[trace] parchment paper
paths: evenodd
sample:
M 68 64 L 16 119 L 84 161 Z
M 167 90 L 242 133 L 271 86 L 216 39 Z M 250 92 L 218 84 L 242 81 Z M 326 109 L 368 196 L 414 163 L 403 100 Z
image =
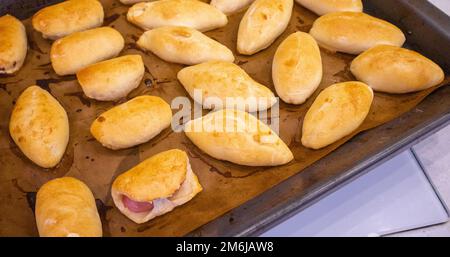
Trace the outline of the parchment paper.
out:
M 135 96 L 146 94 L 160 96 L 168 102 L 178 96 L 188 96 L 186 92 L 176 79 L 176 74 L 184 66 L 165 62 L 151 54 L 136 49 L 135 42 L 143 31 L 125 21 L 127 7 L 114 0 L 102 0 L 105 10 L 105 25 L 118 29 L 126 39 L 126 47 L 121 54 L 141 54 L 144 58 L 147 72 L 141 85 L 126 98 L 116 103 L 94 101 L 85 97 L 74 76 L 58 77 L 52 69 L 49 58 L 51 42 L 43 39 L 31 26 L 29 20 L 25 21 L 28 33 L 30 47 L 24 67 L 15 76 L 0 76 L 0 236 L 38 236 L 33 211 L 36 192 L 42 184 L 51 179 L 63 176 L 71 176 L 79 178 L 89 186 L 97 199 L 105 236 L 181 236 L 218 217 L 276 185 L 330 153 L 358 133 L 385 123 L 412 109 L 437 87 L 417 93 L 401 95 L 393 95 L 377 93 L 369 116 L 357 132 L 324 149 L 316 151 L 305 149 L 300 142 L 303 117 L 319 92 L 331 84 L 354 79 L 349 70 L 349 65 L 354 56 L 322 50 L 324 76 L 320 87 L 307 103 L 299 106 L 280 104 L 280 135 L 294 153 L 295 161 L 285 166 L 270 168 L 263 167 L 257 168 L 245 167 L 213 159 L 194 146 L 183 133 L 173 133 L 169 128 L 145 145 L 115 152 L 102 147 L 89 133 L 90 124 L 101 113 Z M 163 216 L 141 225 L 134 224 L 119 212 L 113 205 L 110 194 L 110 186 L 115 177 L 152 155 L 173 148 L 179 148 L 188 151 L 193 168 L 205 190 L 188 203 Z M 51 92 L 66 109 L 70 122 L 70 140 L 65 157 L 55 169 L 42 169 L 27 159 L 10 138 L 8 127 L 9 117 L 15 100 L 25 88 L 36 83 Z M 289 27 L 271 47 L 253 56 L 241 56 L 236 53 L 236 41 L 238 26 L 244 12 L 230 16 L 228 26 L 205 33 L 229 47 L 236 55 L 236 62 L 256 80 L 274 90 L 271 78 L 271 66 L 274 52 L 283 39 L 295 31 L 309 31 L 316 16 L 312 13 L 296 4 Z M 442 85 L 448 84 L 448 78 Z

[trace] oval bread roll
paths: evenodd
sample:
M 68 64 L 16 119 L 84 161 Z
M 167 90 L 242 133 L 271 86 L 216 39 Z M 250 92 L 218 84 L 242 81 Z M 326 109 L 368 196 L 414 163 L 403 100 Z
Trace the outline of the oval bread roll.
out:
M 11 137 L 21 150 L 31 161 L 44 168 L 51 168 L 55 166 L 59 163 L 65 152 L 69 138 L 69 124 L 67 115 L 65 110 L 51 94 L 37 86 L 29 86 L 18 98 L 11 115 L 9 126 Z
M 254 0 L 211 0 L 210 4 L 226 14 L 231 14 L 235 12 L 239 11 L 250 5 Z
M 313 94 L 318 87 L 322 79 L 322 64 L 320 50 L 315 40 L 309 34 L 302 32 L 296 32 L 285 39 L 280 45 L 275 54 L 272 69 L 272 75 L 275 88 L 281 99 L 287 103 L 294 104 L 302 104 Z
M 381 45 L 370 49 L 363 53 L 353 60 L 351 67 L 351 71 L 357 79 L 366 83 L 376 91 L 400 94 L 414 92 L 430 88 L 439 84 L 444 80 L 445 76 L 444 71 L 434 62 L 414 51 L 398 47 L 385 45 Z
M 405 36 L 401 30 L 392 24 L 364 13 L 350 12 L 340 12 L 338 13 L 331 13 L 318 18 L 314 23 L 310 33 L 317 41 L 319 45 L 327 49 L 352 54 L 358 54 L 371 48 L 377 45 L 385 44 L 387 45 L 402 46 L 405 41 Z
M 41 237 L 102 237 L 102 224 L 97 209 L 94 196 L 88 187 L 82 182 L 77 179 L 69 177 L 64 177 L 49 181 L 40 188 L 37 194 L 36 201 L 36 207 L 35 212 L 37 228 Z
M 138 87 L 145 73 L 145 68 L 141 55 L 128 55 L 94 64 L 77 72 L 78 81 L 87 97 L 102 101 L 114 101 L 126 96 L 134 89 Z
M 141 2 L 146 2 L 149 0 L 120 0 L 121 3 L 127 5 L 135 4 Z
M 52 44 L 50 55 L 53 68 L 58 75 L 68 75 L 75 74 L 80 70 L 92 64 L 115 57 L 120 53 L 124 46 L 124 39 L 118 31 L 109 27 L 103 27 L 81 32 L 77 32 L 56 41 Z
M 308 111 L 304 119 L 301 143 L 306 147 L 314 149 L 319 149 L 327 146 L 354 132 L 363 122 L 369 113 L 373 99 L 373 92 L 371 88 L 365 84 L 360 82 L 345 82 L 332 85 L 321 92 Z
M 158 1 L 139 3 L 131 7 L 128 12 L 127 17 L 128 21 L 140 27 L 145 30 L 148 30 L 165 26 L 180 26 L 189 27 L 203 32 L 215 29 L 220 27 L 224 27 L 228 22 L 226 15 L 209 4 L 196 0 L 162 0 Z
M 198 147 L 204 152 L 213 157 L 220 160 L 230 161 L 237 164 L 249 166 L 275 166 L 285 164 L 293 160 L 293 155 L 284 142 L 279 138 L 277 134 L 251 114 L 238 110 L 226 109 L 210 113 L 205 116 L 198 119 L 192 120 L 186 124 L 185 129 L 186 136 Z
M 292 14 L 293 6 L 293 0 L 256 0 L 249 8 L 242 19 L 238 30 L 237 49 L 240 54 L 251 55 L 268 47 L 284 32 L 288 25 Z
M 320 16 L 330 13 L 337 12 L 343 12 L 347 11 L 352 12 L 363 12 L 363 4 L 361 0 L 296 0 L 296 2 L 300 4 L 306 8 L 314 12 Z
M 22 66 L 24 62 L 27 52 L 27 47 L 28 47 L 26 31 L 24 26 L 19 20 L 9 14 L 4 16 L 0 17 L 0 74 L 11 74 L 19 70 Z
M 223 108 L 228 109 L 235 108 L 252 112 L 266 110 L 275 104 L 277 100 L 271 90 L 259 83 L 255 81 L 242 69 L 234 63 L 218 61 L 212 61 L 182 69 L 177 76 L 182 85 L 196 102 L 203 104 L 204 108 L 210 109 L 214 108 L 216 109 Z
M 90 130 L 92 135 L 104 146 L 114 150 L 132 147 L 146 142 L 153 138 L 166 128 L 170 126 L 172 117 L 172 112 L 170 106 L 162 99 L 158 97 L 145 95 L 134 98 L 127 102 L 117 106 L 101 114 L 92 124 Z
M 171 62 L 189 65 L 193 65 L 214 60 L 232 62 L 234 61 L 234 56 L 231 50 L 230 50 L 225 46 L 196 30 L 185 27 L 163 27 L 151 30 L 144 33 L 137 42 L 138 46 L 145 50 L 149 50 L 162 59 L 166 61 Z
M 142 223 L 171 211 L 176 207 L 188 202 L 203 190 L 195 173 L 192 171 L 187 153 L 177 149 L 173 149 L 155 155 L 147 159 L 136 166 L 117 177 L 112 186 L 111 193 L 114 203 L 121 212 L 136 223 Z
M 104 18 L 104 13 L 102 5 L 98 0 L 69 0 L 42 9 L 35 14 L 32 19 L 32 24 L 35 30 L 41 32 L 44 38 L 53 39 L 57 39 L 73 33 L 101 26 Z

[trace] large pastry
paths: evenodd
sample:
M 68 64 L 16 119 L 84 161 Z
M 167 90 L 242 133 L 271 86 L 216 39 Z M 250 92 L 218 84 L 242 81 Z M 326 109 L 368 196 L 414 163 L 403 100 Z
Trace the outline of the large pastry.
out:
M 145 73 L 145 68 L 141 55 L 128 55 L 120 57 L 91 65 L 81 70 L 77 74 L 78 81 L 87 97 L 102 101 L 114 101 L 122 98 L 126 96 L 134 89 L 138 87 Z
M 276 52 L 274 57 L 272 69 L 272 76 L 276 91 L 279 96 L 284 102 L 292 104 L 302 104 L 316 91 L 322 79 L 322 61 L 319 47 L 313 37 L 306 33 L 302 32 L 296 32 L 288 37 L 281 43 Z
M 366 83 L 376 91 L 399 94 L 402 93 L 410 93 L 430 88 L 439 84 L 444 80 L 445 76 L 444 71 L 433 61 L 414 51 L 394 46 L 385 45 L 381 45 L 370 49 L 363 53 L 353 60 L 351 67 L 351 71 L 357 79 Z
M 24 62 L 27 52 L 27 37 L 24 25 L 19 20 L 9 14 L 4 16 L 0 17 L 0 74 L 11 74 L 19 70 L 22 66 Z
M 49 181 L 40 188 L 37 194 L 35 210 L 36 222 L 40 237 L 102 237 L 102 224 L 97 209 L 95 200 L 91 191 L 84 183 L 77 179 L 69 177 L 64 177 Z
M 397 46 L 402 46 L 405 41 L 405 36 L 401 30 L 392 24 L 364 13 L 356 12 L 340 12 L 327 14 L 318 18 L 314 23 L 310 33 L 317 41 L 321 46 L 332 51 L 337 51 L 352 54 L 359 54 L 377 45 L 383 44 Z
M 210 113 L 203 117 L 188 122 L 185 127 L 185 134 L 194 144 L 204 152 L 213 157 L 220 160 L 230 161 L 237 164 L 249 166 L 275 166 L 285 164 L 293 160 L 293 155 L 286 145 L 273 130 L 254 116 L 246 112 L 232 109 L 226 109 Z
M 117 106 L 101 114 L 92 124 L 90 130 L 92 135 L 104 146 L 114 150 L 132 147 L 144 143 L 148 141 L 157 135 L 163 130 L 170 126 L 172 118 L 172 112 L 169 104 L 159 97 L 146 95 L 139 96 L 127 102 Z
M 373 99 L 373 91 L 369 86 L 363 83 L 351 81 L 332 85 L 321 92 L 312 105 L 304 118 L 301 141 L 304 146 L 313 149 L 319 149 L 327 146 L 353 133 L 363 122 L 367 116 L 371 107 Z
M 176 27 L 171 26 L 167 27 L 162 27 L 145 32 L 139 39 L 137 43 L 139 47 L 145 50 L 149 50 L 162 59 L 169 62 L 192 65 L 214 60 L 221 61 L 234 62 L 234 56 L 232 52 L 225 46 L 194 29 L 186 27 Z
M 140 27 L 145 30 L 148 30 L 165 26 L 183 26 L 192 28 L 203 32 L 225 26 L 228 22 L 226 15 L 216 8 L 206 3 L 196 0 L 161 0 L 159 1 L 138 3 L 132 6 L 129 10 L 127 16 L 128 21 Z
M 231 108 L 236 108 L 252 112 L 266 110 L 275 104 L 277 100 L 271 90 L 251 78 L 244 70 L 234 63 L 219 61 L 211 61 L 182 69 L 177 76 L 180 82 L 195 101 L 203 105 L 203 107 L 208 109 Z
M 11 114 L 9 128 L 11 137 L 20 149 L 31 161 L 44 168 L 51 168 L 55 166 L 59 163 L 65 152 L 69 138 L 69 124 L 67 115 L 65 110 L 51 94 L 37 86 L 29 86 L 18 98 Z
M 284 32 L 288 25 L 292 14 L 293 6 L 293 0 L 256 0 L 249 8 L 242 19 L 238 30 L 237 49 L 240 54 L 251 55 L 268 47 Z
M 35 30 L 41 32 L 44 38 L 57 39 L 73 33 L 101 26 L 104 18 L 104 13 L 102 5 L 98 0 L 69 0 L 42 9 L 35 14 L 32 19 L 32 24 Z
M 231 14 L 241 10 L 250 5 L 254 0 L 211 0 L 210 4 L 226 14 Z
M 188 156 L 184 151 L 175 149 L 160 153 L 149 158 L 139 164 L 133 168 L 118 176 L 112 184 L 111 193 L 114 202 L 116 206 L 123 214 L 136 223 L 144 223 L 156 217 L 172 211 L 175 207 L 182 205 L 189 201 L 203 190 L 196 175 L 191 168 Z
M 363 12 L 363 4 L 361 0 L 296 0 L 296 2 L 300 4 L 306 8 L 314 12 L 320 16 L 330 13 L 337 12 L 342 12 L 346 11 L 353 12 Z
M 52 44 L 50 55 L 51 61 L 53 68 L 58 75 L 68 75 L 75 74 L 80 70 L 92 64 L 115 57 L 120 53 L 124 46 L 124 39 L 118 31 L 109 27 L 102 27 L 81 32 L 77 32 L 56 41 Z

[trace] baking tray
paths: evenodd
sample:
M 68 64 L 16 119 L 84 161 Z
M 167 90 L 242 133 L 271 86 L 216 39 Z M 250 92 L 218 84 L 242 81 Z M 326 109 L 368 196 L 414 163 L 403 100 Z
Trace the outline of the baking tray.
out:
M 50 45 L 28 26 L 31 53 L 21 75 L 23 81 L 2 86 L 3 91 L 11 95 L 9 101 L 17 97 L 19 88 L 25 88 L 33 75 L 40 79 L 36 83 L 51 91 L 67 109 L 71 123 L 71 139 L 67 153 L 60 166 L 50 171 L 39 170 L 27 161 L 11 141 L 7 132 L 7 121 L 12 103 L 0 103 L 2 123 L 0 142 L 9 149 L 2 148 L 1 165 L 5 167 L 2 171 L 0 184 L 6 188 L 0 197 L 0 235 L 36 235 L 33 213 L 33 192 L 43 183 L 51 178 L 67 175 L 79 177 L 88 184 L 99 199 L 99 207 L 103 222 L 105 235 L 145 236 L 160 235 L 256 235 L 316 200 L 321 196 L 364 172 L 369 167 L 442 125 L 449 119 L 450 105 L 450 89 L 446 86 L 435 88 L 416 94 L 395 97 L 379 93 L 377 107 L 382 111 L 383 103 L 390 104 L 397 119 L 381 126 L 375 120 L 388 121 L 392 113 L 388 109 L 386 117 L 372 114 L 367 123 L 355 135 L 364 131 L 349 141 L 348 137 L 322 151 L 312 152 L 301 148 L 296 142 L 298 133 L 291 139 L 282 133 L 282 137 L 305 159 L 294 164 L 274 169 L 262 169 L 241 167 L 211 159 L 179 135 L 174 135 L 167 131 L 147 144 L 129 150 L 114 152 L 102 148 L 90 137 L 86 128 L 92 117 L 109 108 L 111 104 L 88 101 L 83 95 L 72 76 L 56 78 L 44 59 Z M 132 223 L 111 206 L 111 201 L 108 196 L 111 179 L 148 156 L 165 149 L 169 146 L 184 148 L 190 153 L 192 165 L 196 168 L 205 191 L 188 204 L 150 222 L 139 226 Z M 408 32 L 408 47 L 417 49 L 441 64 L 448 75 L 448 29 L 443 31 L 439 24 L 449 25 L 440 12 L 424 1 L 379 1 L 367 1 L 368 12 L 389 20 Z M 294 16 L 288 29 L 269 49 L 251 57 L 237 56 L 238 63 L 258 80 L 272 87 L 268 72 L 272 54 L 282 39 L 295 30 L 308 31 L 315 15 L 296 4 Z M 165 80 L 164 77 L 172 77 L 182 66 L 165 64 L 150 54 L 145 61 L 149 69 L 145 80 L 159 93 L 185 94 L 175 80 Z M 128 28 L 123 32 L 127 42 L 126 54 L 138 52 L 133 43 L 141 32 L 124 21 L 125 8 L 116 2 L 105 0 L 106 6 L 105 25 Z M 328 74 L 323 84 L 352 79 L 347 66 L 353 56 L 323 52 L 324 58 L 335 74 Z M 27 18 L 38 9 L 57 1 L 1 1 L 0 14 L 8 12 L 22 18 Z M 231 17 L 228 29 L 232 32 L 225 35 L 219 30 L 206 33 L 234 50 L 235 41 L 227 35 L 234 35 L 241 13 Z M 292 112 L 299 121 L 310 102 L 302 107 L 281 105 L 282 116 Z M 150 92 L 142 84 L 134 95 Z M 437 40 L 432 42 L 418 42 L 425 38 Z M 282 125 L 291 130 L 300 125 Z M 150 73 L 163 76 L 156 80 Z M 85 157 L 82 151 L 88 151 Z

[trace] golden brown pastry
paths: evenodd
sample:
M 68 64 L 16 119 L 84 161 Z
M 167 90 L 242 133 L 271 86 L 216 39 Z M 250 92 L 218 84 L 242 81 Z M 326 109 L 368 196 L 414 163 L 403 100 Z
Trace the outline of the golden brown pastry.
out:
M 243 111 L 228 109 L 210 113 L 203 117 L 191 121 L 186 124 L 185 129 L 186 136 L 198 147 L 204 152 L 213 157 L 220 160 L 230 161 L 237 164 L 249 166 L 275 166 L 285 164 L 293 160 L 293 155 L 286 145 L 270 127 L 258 120 L 255 116 Z
M 136 223 L 144 223 L 156 217 L 172 211 L 175 207 L 182 205 L 189 201 L 203 190 L 196 175 L 192 170 L 186 152 L 175 149 L 160 153 L 149 158 L 139 164 L 133 168 L 117 177 L 112 186 L 111 193 L 114 202 L 116 206 L 123 214 Z
M 314 12 L 320 16 L 330 13 L 337 12 L 342 12 L 346 11 L 353 12 L 363 12 L 363 4 L 361 0 L 296 0 L 296 2 L 300 4 L 306 8 Z
M 25 28 L 21 21 L 10 15 L 7 15 L 0 17 L 0 74 L 11 74 L 19 70 L 22 66 L 24 62 L 27 52 L 27 38 Z
M 235 12 L 239 11 L 250 5 L 254 0 L 211 0 L 210 4 L 226 14 L 231 14 Z
M 220 27 L 224 27 L 228 22 L 227 16 L 214 7 L 206 3 L 196 0 L 162 0 L 158 1 L 138 3 L 130 8 L 127 15 L 128 21 L 140 27 L 145 30 L 148 30 L 165 26 L 180 26 L 189 27 L 203 32 L 215 29 Z
M 135 4 L 141 2 L 147 2 L 147 0 L 120 0 L 121 3 L 127 5 Z
M 52 180 L 43 185 L 38 191 L 36 199 L 36 206 L 35 213 L 38 230 L 41 237 L 102 237 L 102 224 L 97 209 L 94 197 L 89 188 L 81 181 L 77 179 L 69 177 L 64 177 Z
M 364 13 L 352 12 L 340 12 L 338 13 L 331 13 L 318 18 L 314 23 L 310 33 L 317 41 L 319 45 L 327 49 L 352 54 L 358 54 L 371 48 L 377 45 L 385 44 L 387 45 L 402 46 L 405 41 L 405 36 L 401 30 L 392 24 L 383 20 L 376 18 Z
M 102 101 L 114 101 L 126 96 L 134 89 L 138 87 L 145 73 L 145 68 L 141 55 L 127 55 L 91 65 L 81 70 L 77 74 L 78 81 L 87 97 Z
M 162 59 L 166 61 L 171 62 L 189 65 L 193 65 L 214 60 L 233 62 L 234 58 L 233 52 L 225 46 L 196 30 L 185 27 L 171 27 L 162 27 L 145 32 L 140 38 L 137 43 L 139 47 L 145 50 L 149 50 Z
M 177 76 L 180 82 L 195 101 L 201 104 L 207 109 L 234 108 L 251 112 L 266 110 L 275 104 L 277 100 L 271 90 L 259 83 L 253 80 L 244 70 L 234 63 L 219 61 L 211 61 L 182 69 Z
M 332 85 L 321 92 L 308 111 L 304 119 L 301 143 L 306 147 L 314 149 L 319 149 L 327 146 L 354 132 L 363 122 L 367 116 L 371 107 L 373 99 L 373 92 L 371 88 L 365 84 L 360 82 L 345 82 Z
M 35 14 L 32 19 L 32 24 L 35 30 L 41 32 L 44 38 L 53 39 L 57 39 L 73 33 L 101 26 L 104 18 L 104 13 L 102 5 L 98 0 L 69 0 L 42 9 Z
M 272 76 L 276 91 L 282 100 L 287 103 L 294 104 L 302 104 L 316 91 L 322 79 L 322 64 L 320 50 L 315 39 L 308 34 L 303 32 L 296 32 L 288 37 L 281 43 L 276 52 L 274 57 L 272 69 Z
M 132 147 L 146 142 L 153 138 L 166 128 L 170 126 L 172 117 L 172 112 L 170 106 L 161 98 L 154 96 L 145 95 L 139 96 L 127 102 L 117 106 L 101 114 L 92 124 L 90 130 L 92 135 L 104 146 L 114 150 Z
M 18 98 L 12 112 L 9 125 L 10 135 L 20 149 L 31 161 L 44 168 L 51 168 L 55 166 L 59 163 L 65 152 L 69 138 L 69 124 L 67 115 L 65 110 L 51 94 L 37 86 L 29 86 Z
M 293 6 L 293 0 L 256 0 L 249 8 L 242 19 L 238 30 L 237 49 L 240 54 L 251 55 L 268 47 L 284 32 L 288 25 L 292 14 Z
M 81 32 L 77 32 L 54 42 L 51 48 L 50 56 L 53 68 L 58 75 L 66 75 L 75 74 L 80 70 L 92 64 L 115 57 L 120 53 L 124 46 L 124 40 L 121 34 L 115 29 L 108 27 L 103 27 Z
M 385 45 L 381 45 L 370 49 L 363 53 L 353 60 L 351 67 L 351 71 L 357 79 L 366 83 L 376 91 L 400 94 L 414 92 L 430 88 L 439 84 L 444 80 L 445 76 L 444 71 L 435 63 L 429 59 L 414 51 L 394 46 Z

